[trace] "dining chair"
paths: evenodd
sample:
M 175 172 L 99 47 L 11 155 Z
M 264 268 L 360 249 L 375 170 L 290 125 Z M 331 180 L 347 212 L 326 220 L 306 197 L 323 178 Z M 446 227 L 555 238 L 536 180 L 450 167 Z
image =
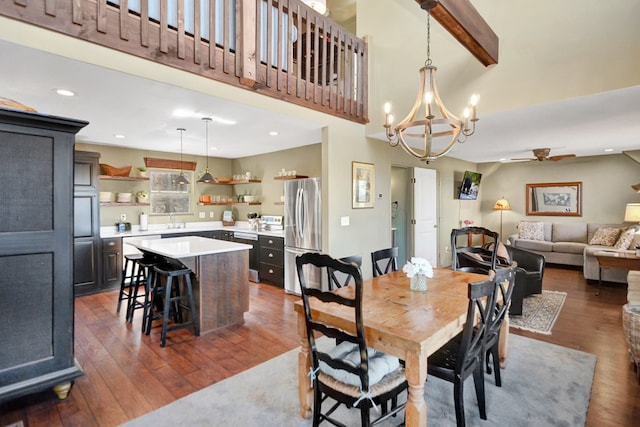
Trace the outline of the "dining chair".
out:
M 510 306 L 513 292 L 515 287 L 515 283 L 518 265 L 515 261 L 510 266 L 497 269 L 495 275 L 496 288 L 495 305 L 492 316 L 487 327 L 485 347 L 485 360 L 487 373 L 491 374 L 491 370 L 490 357 L 492 360 L 496 386 L 501 387 L 501 379 L 499 349 L 501 329 Z
M 466 320 L 462 333 L 455 337 L 429 357 L 427 363 L 428 375 L 453 383 L 456 418 L 457 426 L 465 426 L 464 395 L 464 382 L 471 374 L 473 376 L 481 420 L 487 420 L 485 400 L 484 377 L 485 346 L 488 326 L 495 306 L 495 273 L 491 270 L 489 279 L 482 281 L 468 284 L 468 294 L 469 300 Z M 478 323 L 473 325 L 476 318 Z
M 499 239 L 499 233 L 490 230 L 482 227 L 463 227 L 465 228 L 452 229 L 450 238 L 452 256 L 451 269 L 470 272 L 487 274 L 489 270 L 495 270 L 497 261 L 497 254 L 499 246 L 495 244 Z M 492 246 L 487 245 L 494 242 Z
M 396 247 L 389 248 L 375 251 L 371 253 L 372 267 L 373 277 L 375 277 L 392 272 L 398 270 L 398 248 Z
M 329 290 L 336 288 L 340 288 L 346 286 L 355 281 L 354 277 L 352 275 L 343 273 L 330 267 L 325 268 L 327 271 Z M 362 257 L 358 255 L 359 256 L 352 256 L 340 258 L 340 260 L 348 264 L 353 263 L 360 267 L 362 263 Z
M 325 254 L 313 253 L 306 253 L 296 257 L 296 266 L 300 284 L 311 361 L 310 376 L 314 393 L 313 416 L 313 426 L 318 426 L 323 420 L 335 425 L 343 425 L 332 414 L 341 405 L 360 409 L 361 426 L 374 425 L 396 414 L 404 409 L 405 403 L 398 404 L 397 396 L 408 388 L 404 370 L 397 358 L 367 347 L 362 311 L 363 283 L 360 270 L 356 265 L 346 263 Z M 321 269 L 329 268 L 354 277 L 354 291 L 342 296 L 335 292 L 325 291 L 307 286 L 304 271 L 307 264 Z M 312 310 L 310 300 L 317 304 L 316 299 L 323 303 L 336 303 L 349 312 L 355 328 L 354 332 L 348 332 L 316 316 Z M 332 340 L 328 350 L 319 345 L 315 337 L 317 333 L 341 341 L 335 346 Z M 370 409 L 382 405 L 382 415 L 371 421 Z M 323 402 L 332 407 L 322 412 Z M 329 396 L 336 402 L 325 401 Z

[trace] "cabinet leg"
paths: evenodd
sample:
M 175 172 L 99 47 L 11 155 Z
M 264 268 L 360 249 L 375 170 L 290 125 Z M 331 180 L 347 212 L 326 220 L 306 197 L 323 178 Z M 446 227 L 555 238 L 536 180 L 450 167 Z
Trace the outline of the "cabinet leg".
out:
M 62 400 L 66 399 L 68 396 L 72 386 L 72 382 L 68 382 L 64 383 L 54 386 L 53 389 L 59 399 Z

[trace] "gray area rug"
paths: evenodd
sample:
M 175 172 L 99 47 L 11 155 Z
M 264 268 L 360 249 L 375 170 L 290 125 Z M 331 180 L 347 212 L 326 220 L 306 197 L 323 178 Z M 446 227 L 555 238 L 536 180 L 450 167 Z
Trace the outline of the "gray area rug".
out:
M 519 316 L 510 316 L 510 327 L 548 335 L 551 335 L 551 330 L 561 310 L 566 298 L 567 293 L 563 292 L 543 290 L 541 294 L 534 294 L 523 299 L 523 314 Z
M 502 388 L 495 387 L 493 376 L 485 376 L 488 421 L 480 420 L 472 378 L 465 382 L 465 409 L 467 426 L 584 426 L 592 387 L 596 359 L 594 355 L 510 334 L 508 365 L 502 372 Z M 297 388 L 297 362 L 298 350 L 293 350 L 251 369 L 215 384 L 132 421 L 124 426 L 244 426 L 311 426 L 311 421 L 300 418 Z M 452 384 L 430 377 L 425 385 L 425 396 L 428 407 L 428 426 L 455 426 L 455 419 Z M 348 426 L 359 425 L 359 413 L 355 410 L 341 409 L 341 417 Z M 401 425 L 403 412 L 384 426 Z

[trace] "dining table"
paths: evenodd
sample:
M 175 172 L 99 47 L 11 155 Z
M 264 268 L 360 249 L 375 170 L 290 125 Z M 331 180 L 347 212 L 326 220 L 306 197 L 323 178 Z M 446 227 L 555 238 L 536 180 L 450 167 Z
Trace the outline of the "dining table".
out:
M 428 279 L 426 292 L 410 290 L 410 279 L 400 270 L 363 281 L 362 307 L 367 345 L 375 349 L 397 357 L 404 361 L 408 387 L 408 393 L 405 411 L 405 426 L 427 426 L 427 403 L 424 396 L 424 387 L 427 376 L 427 358 L 461 332 L 467 319 L 468 301 L 468 284 L 488 279 L 486 275 L 439 268 L 433 268 L 434 276 Z M 313 387 L 308 373 L 311 366 L 302 299 L 293 303 L 297 314 L 297 329 L 301 344 L 298 360 L 298 372 L 300 413 L 303 418 L 311 418 L 313 410 Z M 323 303 L 312 297 L 309 304 L 318 319 L 355 334 L 355 321 L 352 311 L 331 303 Z M 503 325 L 501 333 L 500 357 L 503 366 L 506 362 L 508 325 L 508 319 Z M 347 286 L 332 291 L 347 297 L 353 297 L 355 286 Z

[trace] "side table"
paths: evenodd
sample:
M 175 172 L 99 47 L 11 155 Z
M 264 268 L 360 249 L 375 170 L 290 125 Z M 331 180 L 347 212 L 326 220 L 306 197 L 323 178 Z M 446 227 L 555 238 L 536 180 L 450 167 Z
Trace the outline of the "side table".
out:
M 596 295 L 600 294 L 602 278 L 602 269 L 606 268 L 613 269 L 640 270 L 640 257 L 636 256 L 633 252 L 600 251 L 599 251 L 594 253 L 594 255 L 597 259 L 599 264 L 599 276 L 598 287 Z

